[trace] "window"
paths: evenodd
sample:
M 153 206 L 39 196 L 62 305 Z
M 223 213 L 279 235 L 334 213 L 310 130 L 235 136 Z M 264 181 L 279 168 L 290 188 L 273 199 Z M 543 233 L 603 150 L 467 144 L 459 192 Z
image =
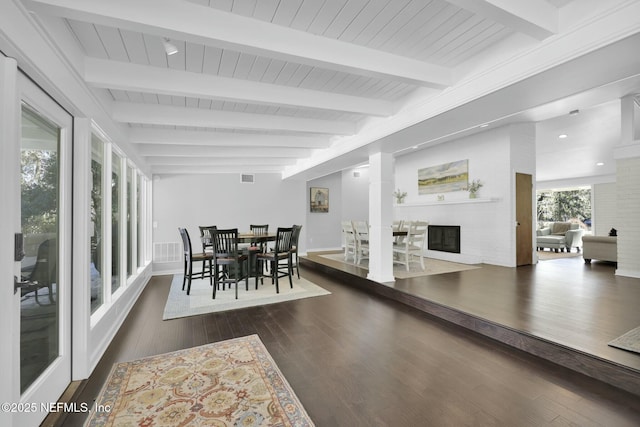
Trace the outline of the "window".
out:
M 572 222 L 577 222 L 581 224 L 582 228 L 590 228 L 591 224 L 591 191 L 590 187 L 583 187 L 580 188 L 540 190 L 536 192 L 537 202 L 537 216 L 539 222 L 555 221 Z
M 143 243 L 142 228 L 143 208 L 142 183 L 143 179 L 144 179 L 142 175 L 138 175 L 136 182 L 136 195 L 137 203 L 136 220 L 137 230 L 136 228 L 137 236 L 137 267 L 139 268 L 144 265 L 144 259 L 143 250 L 144 246 Z
M 104 211 L 103 188 L 104 143 L 94 135 L 92 135 L 91 146 L 91 167 L 92 179 L 90 215 L 91 215 L 91 233 L 90 244 L 91 256 L 90 258 L 91 314 L 104 303 L 104 289 L 103 282 L 104 260 L 103 256 L 104 252 L 103 225 Z
M 112 172 L 111 189 L 112 197 L 111 202 L 112 204 L 111 209 L 112 239 L 111 243 L 112 251 L 112 260 L 111 258 L 112 267 L 111 292 L 113 293 L 121 286 L 121 262 L 120 258 L 121 252 L 120 247 L 121 241 L 121 234 L 123 231 L 121 228 L 121 203 L 120 199 L 121 193 L 120 189 L 122 174 L 122 158 L 117 153 L 113 152 L 112 161 Z
M 131 277 L 134 271 L 133 246 L 136 219 L 133 215 L 134 209 L 133 199 L 134 201 L 134 172 L 131 166 L 127 165 L 126 172 L 126 211 L 127 233 L 127 244 L 126 248 L 127 250 L 126 264 L 127 278 Z

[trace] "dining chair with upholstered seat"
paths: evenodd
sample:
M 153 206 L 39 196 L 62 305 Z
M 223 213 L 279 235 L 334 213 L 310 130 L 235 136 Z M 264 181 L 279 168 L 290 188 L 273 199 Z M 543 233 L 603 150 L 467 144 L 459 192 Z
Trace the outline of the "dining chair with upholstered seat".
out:
M 226 284 L 235 284 L 235 298 L 238 299 L 238 289 L 240 281 L 245 280 L 247 292 L 249 287 L 248 278 L 248 269 L 245 264 L 248 260 L 248 255 L 240 253 L 238 246 L 238 228 L 233 229 L 212 229 L 211 234 L 213 246 L 213 267 L 214 271 L 218 271 L 219 266 L 227 270 L 226 274 L 221 276 L 215 273 L 213 281 L 213 293 L 212 298 L 215 299 L 217 290 L 220 284 Z
M 202 243 L 202 253 L 212 253 L 212 246 L 210 230 L 218 228 L 214 225 L 212 226 L 199 226 L 201 243 Z M 205 269 L 205 264 L 203 261 L 203 273 Z
M 182 290 L 184 290 L 187 283 L 187 295 L 191 294 L 190 293 L 192 279 L 203 279 L 209 276 L 210 280 L 210 284 L 212 284 L 212 264 L 211 262 L 213 257 L 211 253 L 193 253 L 190 237 L 188 231 L 184 228 L 178 228 L 182 240 L 183 246 L 184 275 L 183 280 Z M 205 267 L 201 272 L 194 273 L 193 268 L 193 264 L 196 262 L 202 262 Z M 208 262 L 208 270 L 206 267 Z
M 250 230 L 257 238 L 251 242 L 248 248 L 252 256 L 260 252 L 265 252 L 268 250 L 268 246 L 267 242 L 259 238 L 261 235 L 263 236 L 268 234 L 269 226 L 268 224 L 250 224 Z
M 408 224 L 407 235 L 402 243 L 393 245 L 393 252 L 396 258 L 393 262 L 405 265 L 407 271 L 409 271 L 412 258 L 419 257 L 419 261 L 423 271 L 425 269 L 424 262 L 424 248 L 427 237 L 428 222 L 422 221 L 413 221 Z
M 292 277 L 292 259 L 293 227 L 287 228 L 279 227 L 277 230 L 275 244 L 272 250 L 267 252 L 257 254 L 257 260 L 255 270 L 256 288 L 258 285 L 258 279 L 262 280 L 264 276 L 262 272 L 262 263 L 265 262 L 270 265 L 270 273 L 272 280 L 276 287 L 276 293 L 279 293 L 279 278 L 288 276 L 291 289 L 293 288 Z M 280 262 L 286 260 L 286 266 Z
M 301 231 L 302 225 L 293 225 L 293 232 L 291 253 L 292 259 L 292 268 L 296 269 L 298 279 L 300 279 L 300 276 L 298 262 L 298 257 L 299 239 Z

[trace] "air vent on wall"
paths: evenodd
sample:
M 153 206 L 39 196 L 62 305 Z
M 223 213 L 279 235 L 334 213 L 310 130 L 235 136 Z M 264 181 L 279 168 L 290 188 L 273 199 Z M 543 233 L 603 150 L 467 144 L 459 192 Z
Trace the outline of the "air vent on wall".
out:
M 240 182 L 243 183 L 254 183 L 254 175 L 252 174 L 241 174 L 240 177 Z

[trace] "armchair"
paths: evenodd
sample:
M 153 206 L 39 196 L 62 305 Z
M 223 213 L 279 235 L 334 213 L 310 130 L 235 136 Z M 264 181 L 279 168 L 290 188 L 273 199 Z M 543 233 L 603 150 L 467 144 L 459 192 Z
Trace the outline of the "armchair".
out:
M 571 253 L 572 248 L 576 248 L 578 253 L 582 247 L 582 238 L 584 231 L 577 223 L 561 222 L 551 222 L 544 227 L 537 230 L 536 247 L 540 249 L 548 248 L 557 252 L 566 250 Z

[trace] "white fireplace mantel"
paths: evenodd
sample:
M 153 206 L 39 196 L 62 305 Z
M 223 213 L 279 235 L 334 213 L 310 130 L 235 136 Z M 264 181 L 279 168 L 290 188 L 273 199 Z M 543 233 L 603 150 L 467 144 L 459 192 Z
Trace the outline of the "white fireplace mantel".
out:
M 400 204 L 394 203 L 394 207 L 408 207 L 423 206 L 446 205 L 459 204 L 482 203 L 488 203 L 497 202 L 501 200 L 500 198 L 477 198 L 473 199 L 446 200 L 439 201 L 429 200 L 430 201 L 404 203 Z

